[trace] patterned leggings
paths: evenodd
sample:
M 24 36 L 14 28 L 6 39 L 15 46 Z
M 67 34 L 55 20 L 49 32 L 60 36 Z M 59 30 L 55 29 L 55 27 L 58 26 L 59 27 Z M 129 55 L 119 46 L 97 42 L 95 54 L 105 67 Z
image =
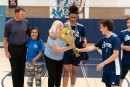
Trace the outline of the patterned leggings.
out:
M 39 62 L 34 64 L 34 65 L 30 62 L 26 62 L 26 66 L 28 77 L 28 82 L 27 80 L 28 87 L 32 87 L 33 85 L 33 79 L 35 78 L 36 87 L 41 87 L 41 80 L 43 68 L 43 64 L 44 66 L 43 62 Z

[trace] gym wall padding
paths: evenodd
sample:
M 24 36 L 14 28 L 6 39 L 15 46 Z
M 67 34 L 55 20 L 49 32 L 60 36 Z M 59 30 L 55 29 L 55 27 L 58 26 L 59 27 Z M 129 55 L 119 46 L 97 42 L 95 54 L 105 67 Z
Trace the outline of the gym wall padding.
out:
M 94 43 L 101 39 L 102 35 L 99 28 L 98 27 L 98 23 L 99 19 L 79 19 L 78 22 L 84 25 L 86 33 L 86 36 L 89 43 Z M 47 41 L 48 33 L 49 30 L 52 24 L 55 20 L 62 20 L 60 21 L 65 22 L 69 19 L 59 19 L 43 18 L 26 18 L 28 19 L 30 23 L 30 27 L 35 26 L 39 28 L 40 30 L 40 35 L 41 39 L 45 42 Z M 125 19 L 113 19 L 115 26 L 114 30 L 112 31 L 117 34 L 122 30 L 127 28 Z M 7 20 L 9 19 L 8 17 Z

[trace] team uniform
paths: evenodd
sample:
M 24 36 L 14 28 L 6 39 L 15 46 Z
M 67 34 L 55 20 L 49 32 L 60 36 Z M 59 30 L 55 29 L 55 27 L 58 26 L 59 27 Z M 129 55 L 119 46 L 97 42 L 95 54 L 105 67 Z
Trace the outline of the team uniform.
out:
M 72 31 L 73 29 L 73 34 L 75 38 L 75 45 L 78 45 L 81 41 L 81 37 L 86 37 L 85 34 L 85 30 L 82 24 L 77 23 L 75 26 L 71 26 Z M 78 66 L 78 65 L 80 61 L 81 60 L 77 60 L 73 59 L 72 53 L 73 55 L 73 49 L 71 50 L 69 50 L 64 53 L 63 64 L 74 64 L 72 65 Z
M 111 63 L 107 64 L 103 67 L 103 71 L 102 82 L 105 82 L 103 83 L 111 85 L 115 85 L 119 86 L 120 79 L 121 69 L 121 63 L 120 54 L 118 57 L 120 58 L 117 58 L 113 61 Z M 113 50 L 119 50 L 120 53 L 120 40 L 117 35 L 113 33 L 110 37 L 108 37 L 104 36 L 99 42 L 95 44 L 95 46 L 100 48 L 101 50 L 102 48 L 102 55 L 103 61 L 104 61 L 110 57 L 113 53 Z
M 28 87 L 32 87 L 33 85 L 33 79 L 35 78 L 36 87 L 41 87 L 41 79 L 43 68 L 43 57 L 45 56 L 41 56 L 38 60 L 37 59 L 35 64 L 32 64 L 32 60 L 40 53 L 38 52 L 43 52 L 45 48 L 44 49 L 44 44 L 42 40 L 32 40 L 31 38 L 27 40 L 27 52 L 26 67 L 28 75 L 28 80 L 27 84 L 28 82 Z
M 123 50 L 122 63 L 122 70 L 121 79 L 124 79 L 126 75 L 127 74 L 129 69 L 130 69 L 130 51 Z M 128 29 L 121 31 L 121 34 L 120 32 L 119 37 L 121 41 L 123 44 L 123 45 L 128 46 L 130 46 L 130 30 Z

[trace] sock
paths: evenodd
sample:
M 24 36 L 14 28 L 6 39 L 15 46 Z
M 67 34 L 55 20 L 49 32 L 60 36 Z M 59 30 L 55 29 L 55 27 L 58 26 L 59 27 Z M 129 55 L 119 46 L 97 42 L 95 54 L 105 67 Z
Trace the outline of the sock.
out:
M 71 87 L 74 87 L 74 85 L 71 85 Z

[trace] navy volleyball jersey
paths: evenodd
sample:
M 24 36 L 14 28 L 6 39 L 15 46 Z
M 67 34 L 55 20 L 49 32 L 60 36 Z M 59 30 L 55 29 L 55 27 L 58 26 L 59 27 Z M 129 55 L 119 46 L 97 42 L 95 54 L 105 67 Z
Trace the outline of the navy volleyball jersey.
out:
M 85 30 L 82 24 L 77 23 L 75 26 L 71 26 L 72 31 L 73 29 L 73 34 L 75 38 L 75 45 L 79 44 L 81 41 L 81 37 L 86 37 L 85 34 Z
M 109 37 L 104 36 L 99 42 L 95 44 L 95 46 L 100 48 L 101 50 L 102 48 L 102 55 L 103 61 L 107 59 L 113 54 L 113 50 L 119 50 L 119 52 L 120 52 L 120 46 L 121 44 L 119 37 L 115 34 L 114 33 Z M 121 66 L 120 62 L 121 64 L 120 54 L 121 53 L 119 53 L 119 56 L 117 57 L 120 57 L 115 59 L 115 60 L 110 63 L 105 65 L 103 69 L 103 72 L 106 73 L 110 74 L 111 73 L 115 73 L 116 75 L 120 75 L 121 71 Z
M 73 32 L 73 34 L 75 38 L 75 45 L 78 45 L 81 41 L 81 37 L 86 37 L 85 34 L 86 36 L 85 31 L 85 30 L 82 24 L 77 23 L 75 26 L 71 26 L 71 28 Z M 64 58 L 72 58 L 72 56 L 73 50 L 67 50 L 69 51 L 65 51 L 64 56 Z M 66 22 L 66 24 L 67 24 L 67 23 Z
M 121 41 L 123 44 L 123 45 L 130 46 L 130 30 L 128 29 L 121 31 L 119 35 L 119 37 Z M 123 50 L 122 63 L 123 64 L 130 65 L 130 51 L 127 51 Z

